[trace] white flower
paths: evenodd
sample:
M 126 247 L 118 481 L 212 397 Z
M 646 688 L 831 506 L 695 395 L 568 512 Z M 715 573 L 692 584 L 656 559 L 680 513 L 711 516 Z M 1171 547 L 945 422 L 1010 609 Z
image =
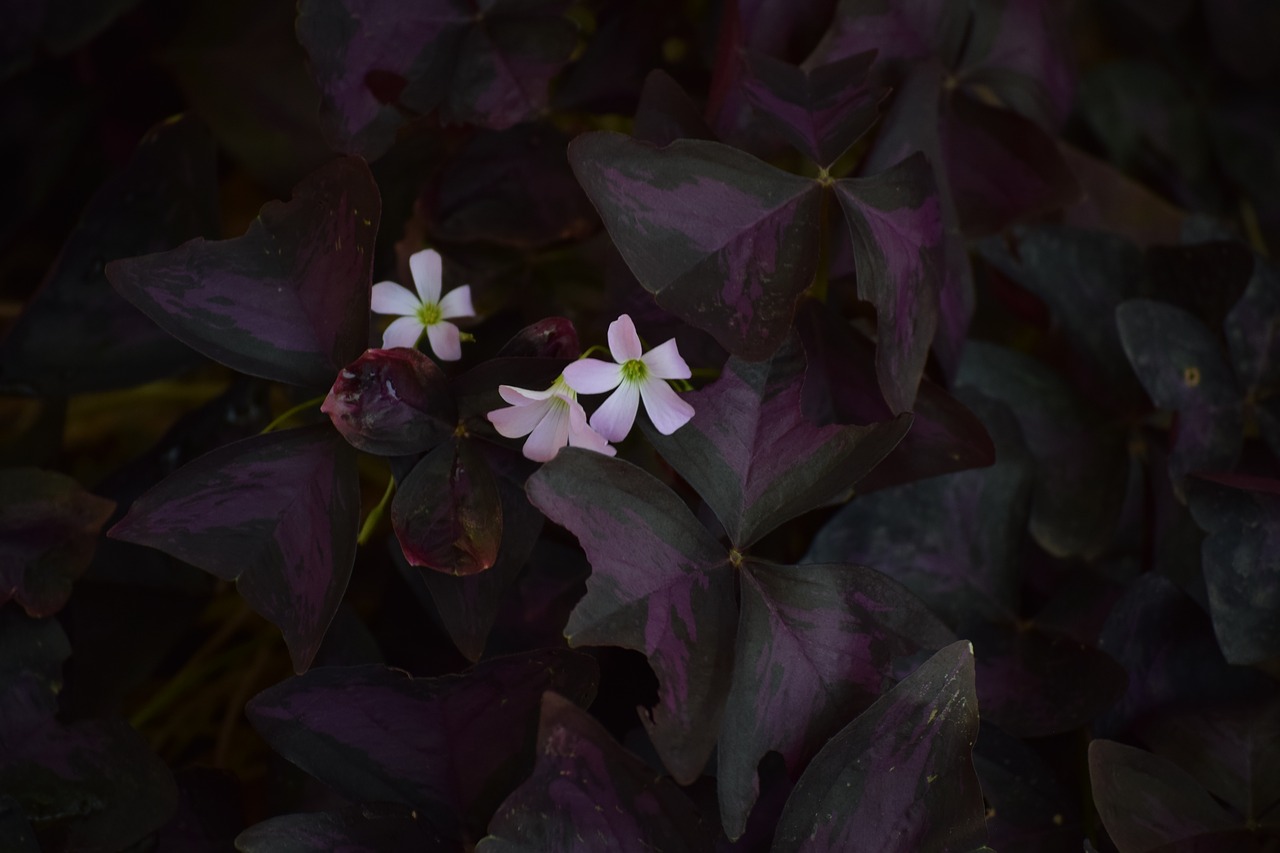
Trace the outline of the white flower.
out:
M 664 435 L 669 435 L 693 418 L 694 409 L 673 390 L 666 380 L 690 378 L 692 372 L 679 354 L 675 340 L 671 339 L 645 354 L 631 318 L 624 313 L 610 325 L 608 332 L 609 349 L 616 363 L 611 364 L 597 359 L 582 359 L 566 367 L 563 375 L 566 382 L 579 393 L 592 394 L 617 389 L 592 415 L 589 425 L 608 441 L 617 442 L 625 438 L 632 427 L 641 399 L 655 427 Z
M 387 280 L 374 285 L 372 290 L 371 311 L 380 314 L 401 316 L 387 327 L 383 337 L 383 348 L 415 347 L 425 329 L 432 353 L 442 361 L 455 361 L 461 359 L 461 335 L 456 325 L 447 321 L 451 319 L 474 316 L 469 284 L 456 288 L 441 298 L 442 269 L 441 258 L 436 251 L 428 249 L 414 254 L 408 259 L 417 294 L 396 283 Z
M 533 391 L 506 385 L 499 386 L 499 395 L 511 406 L 489 412 L 486 417 L 500 434 L 509 439 L 529 435 L 523 447 L 524 456 L 534 461 L 545 462 L 555 457 L 559 450 L 568 444 L 613 456 L 616 452 L 605 439 L 588 425 L 585 412 L 577 401 L 575 392 L 564 382 L 563 377 L 558 377 L 546 391 Z

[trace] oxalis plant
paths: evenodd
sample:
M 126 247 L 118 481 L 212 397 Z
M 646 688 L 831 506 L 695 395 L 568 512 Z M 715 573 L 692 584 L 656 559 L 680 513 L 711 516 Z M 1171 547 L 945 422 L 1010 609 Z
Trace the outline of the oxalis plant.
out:
M 30 223 L 0 222 L 4 270 L 37 268 L 42 284 L 8 285 L 0 377 L 9 424 L 0 478 L 0 851 L 722 851 L 1252 853 L 1280 849 L 1280 274 L 1278 20 L 1266 3 L 1008 0 L 629 2 L 618 0 L 321 0 L 172 4 L 91 2 L 73 16 L 38 3 L 0 53 L 0 106 L 33 167 L 11 183 Z M 75 226 L 55 214 L 70 198 L 88 202 Z

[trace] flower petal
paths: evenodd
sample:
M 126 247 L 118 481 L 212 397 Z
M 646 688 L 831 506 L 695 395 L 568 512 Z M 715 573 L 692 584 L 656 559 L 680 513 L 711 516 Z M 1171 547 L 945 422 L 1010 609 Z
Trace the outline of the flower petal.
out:
M 442 319 L 449 319 L 475 316 L 474 308 L 472 303 L 470 285 L 465 285 L 449 292 L 438 302 Z
M 588 425 L 585 412 L 580 404 L 576 401 L 571 401 L 569 405 L 569 430 L 568 441 L 570 446 L 583 448 L 614 457 L 616 451 L 607 440 Z
M 531 433 L 522 450 L 524 456 L 534 461 L 545 462 L 555 457 L 559 450 L 567 444 L 570 426 L 569 421 L 569 407 L 563 397 L 558 396 L 551 398 L 546 415 Z
M 406 316 L 393 321 L 386 329 L 383 336 L 383 349 L 398 347 L 414 348 L 422 334 L 423 327 L 419 319 L 415 316 Z
M 596 359 L 580 359 L 567 366 L 563 373 L 564 381 L 579 394 L 592 394 L 603 393 L 617 387 L 622 381 L 621 367 L 617 364 L 613 364 Z
M 442 321 L 431 325 L 426 328 L 429 343 L 433 353 L 442 361 L 458 361 L 462 355 L 459 329 L 454 324 Z
M 549 400 L 544 400 L 525 405 L 516 405 L 488 412 L 486 417 L 499 434 L 507 438 L 516 438 L 530 434 L 547 415 L 551 407 Z
M 434 250 L 428 249 L 412 254 L 409 260 L 410 267 L 416 289 L 423 303 L 431 304 L 438 303 L 440 299 L 442 276 L 442 267 L 441 256 Z
M 421 306 L 421 302 L 415 294 L 397 283 L 389 281 L 383 281 L 373 286 L 371 296 L 371 310 L 375 313 L 387 315 L 415 316 Z
M 676 393 L 665 381 L 654 378 L 641 383 L 639 391 L 644 403 L 645 409 L 657 430 L 664 435 L 669 435 L 689 421 L 694 415 L 694 408 Z
M 641 359 L 648 369 L 649 375 L 662 379 L 687 379 L 691 377 L 691 371 L 687 364 L 678 352 L 676 340 L 672 338 L 643 355 Z
M 500 385 L 498 389 L 499 395 L 504 401 L 514 406 L 524 406 L 539 402 L 544 401 L 556 392 L 550 388 L 544 391 L 534 391 L 507 385 Z
M 643 348 L 633 322 L 628 314 L 621 314 L 609 327 L 607 336 L 611 354 L 617 363 L 621 364 L 629 360 L 642 358 Z
M 590 425 L 608 441 L 618 442 L 625 438 L 633 425 L 639 402 L 639 390 L 634 383 L 622 383 L 590 418 Z

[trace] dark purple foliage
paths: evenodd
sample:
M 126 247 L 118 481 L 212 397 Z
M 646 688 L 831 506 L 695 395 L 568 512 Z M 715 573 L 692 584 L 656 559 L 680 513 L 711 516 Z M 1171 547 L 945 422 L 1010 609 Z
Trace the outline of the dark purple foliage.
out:
M 341 371 L 320 409 L 329 416 L 335 427 L 352 446 L 367 453 L 388 456 L 412 455 L 434 447 L 450 436 L 456 425 L 453 399 L 445 376 L 430 358 L 416 349 L 369 350 Z

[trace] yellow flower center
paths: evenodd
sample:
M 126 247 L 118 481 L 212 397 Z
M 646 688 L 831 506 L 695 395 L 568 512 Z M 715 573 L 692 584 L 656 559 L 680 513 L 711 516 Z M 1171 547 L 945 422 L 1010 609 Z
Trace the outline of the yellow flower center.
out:
M 632 359 L 625 362 L 621 365 L 621 373 L 624 382 L 633 383 L 639 383 L 644 381 L 648 375 L 647 367 L 644 362 L 638 359 Z
M 434 325 L 442 321 L 441 311 L 439 305 L 435 303 L 425 303 L 418 309 L 417 316 L 424 327 Z

